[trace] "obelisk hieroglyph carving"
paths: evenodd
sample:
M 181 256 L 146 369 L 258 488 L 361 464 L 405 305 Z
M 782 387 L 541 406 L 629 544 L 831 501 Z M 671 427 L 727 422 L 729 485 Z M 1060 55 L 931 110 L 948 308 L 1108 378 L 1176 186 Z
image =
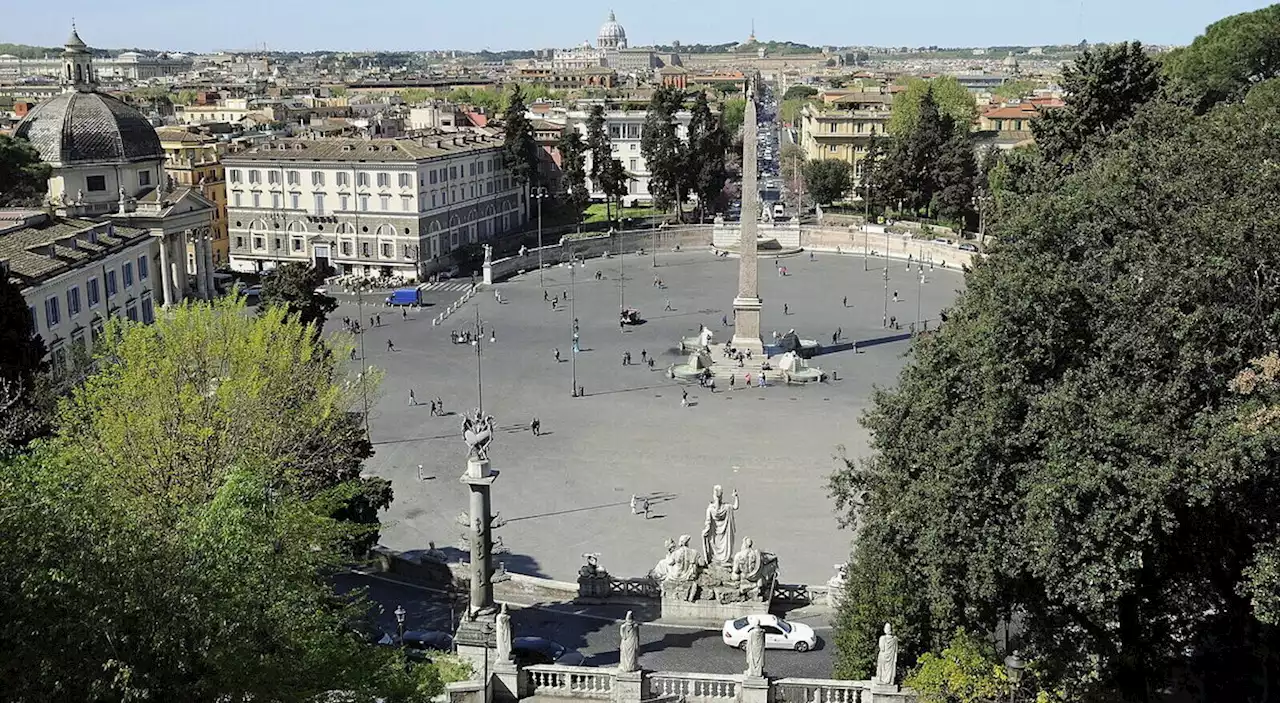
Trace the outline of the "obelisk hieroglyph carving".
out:
M 734 331 L 732 346 L 741 350 L 761 354 L 763 349 L 760 333 L 761 302 L 758 296 L 757 224 L 760 212 L 759 201 L 757 148 L 758 130 L 756 101 L 758 97 L 756 88 L 758 77 L 753 77 L 748 81 L 744 123 L 742 166 L 742 203 L 740 219 L 740 263 L 738 292 L 733 302 L 734 310 Z

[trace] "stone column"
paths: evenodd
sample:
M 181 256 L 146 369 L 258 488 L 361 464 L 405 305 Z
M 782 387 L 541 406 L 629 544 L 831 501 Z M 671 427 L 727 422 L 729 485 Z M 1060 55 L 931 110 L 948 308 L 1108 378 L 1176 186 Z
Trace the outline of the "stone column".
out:
M 498 474 L 491 470 L 488 460 L 473 457 L 468 458 L 466 473 L 460 479 L 470 490 L 470 571 L 470 613 L 474 615 L 492 613 L 494 609 L 491 557 L 492 546 L 491 507 L 490 489 Z
M 203 252 L 205 244 L 204 237 L 199 230 L 193 230 L 192 248 L 195 267 L 196 285 L 196 293 L 198 298 L 204 300 L 210 297 L 206 288 L 206 280 L 204 274 L 204 261 Z
M 167 308 L 174 304 L 174 288 L 172 275 L 170 244 L 167 236 L 162 234 L 159 240 L 160 268 L 162 295 L 162 305 Z
M 215 267 L 213 255 L 214 242 L 212 228 L 204 227 L 205 239 L 205 248 L 204 246 L 205 260 L 206 288 L 209 293 L 210 298 L 217 297 L 217 292 L 216 283 L 214 277 L 214 273 Z
M 760 334 L 760 316 L 762 304 L 758 296 L 758 272 L 757 227 L 760 212 L 757 168 L 757 143 L 758 133 L 755 78 L 752 78 L 748 91 L 744 119 L 742 198 L 740 222 L 740 261 L 738 293 L 733 302 L 735 324 L 732 345 L 736 348 L 758 354 L 764 352 Z

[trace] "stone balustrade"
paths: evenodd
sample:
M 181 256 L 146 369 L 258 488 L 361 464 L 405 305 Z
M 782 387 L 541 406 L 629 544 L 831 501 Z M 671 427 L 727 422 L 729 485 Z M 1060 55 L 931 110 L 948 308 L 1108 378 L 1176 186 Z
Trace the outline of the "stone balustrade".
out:
M 801 678 L 783 678 L 773 681 L 774 694 L 772 700 L 776 703 L 869 703 L 871 684 L 865 681 L 855 681 Z
M 726 701 L 737 701 L 740 694 L 742 675 L 725 675 L 701 673 L 669 672 L 652 672 L 648 674 L 650 694 L 657 697 L 671 696 L 690 703 L 722 703 Z
M 533 665 L 524 667 L 528 689 L 531 695 L 565 698 L 610 699 L 614 698 L 614 683 L 616 669 L 558 665 Z

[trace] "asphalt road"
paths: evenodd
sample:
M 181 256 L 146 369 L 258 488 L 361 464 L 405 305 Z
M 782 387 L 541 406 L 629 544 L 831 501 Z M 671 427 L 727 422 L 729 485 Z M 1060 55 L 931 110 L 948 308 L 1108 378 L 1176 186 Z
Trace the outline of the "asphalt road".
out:
M 619 644 L 618 624 L 614 619 L 626 615 L 620 608 L 574 608 L 570 606 L 518 607 L 511 611 L 514 636 L 541 636 L 582 652 L 587 658 L 584 664 L 594 666 L 612 666 L 617 664 Z M 724 645 L 718 631 L 643 623 L 640 629 L 640 665 L 649 670 L 731 674 L 740 673 L 745 667 L 744 654 Z M 437 595 L 416 587 L 373 576 L 350 574 L 336 578 L 341 589 L 366 588 L 369 599 L 383 608 L 377 624 L 386 632 L 395 632 L 394 609 L 401 604 L 406 610 L 406 629 L 431 629 L 452 632 L 449 608 Z M 830 633 L 825 622 L 806 621 L 818 630 L 820 649 L 804 653 L 770 650 L 766 654 L 766 669 L 771 676 L 826 678 L 832 674 L 833 649 L 827 639 Z

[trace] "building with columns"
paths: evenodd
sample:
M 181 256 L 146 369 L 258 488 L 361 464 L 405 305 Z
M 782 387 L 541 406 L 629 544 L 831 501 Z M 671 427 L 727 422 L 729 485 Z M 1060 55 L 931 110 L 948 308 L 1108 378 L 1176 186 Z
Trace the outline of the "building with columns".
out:
M 266 271 L 281 263 L 308 262 L 346 274 L 398 276 L 416 281 L 453 265 L 449 255 L 462 246 L 478 243 L 520 227 L 525 221 L 527 196 L 503 163 L 501 138 L 467 132 L 423 137 L 391 139 L 324 138 L 274 140 L 222 157 L 226 169 L 231 267 L 238 271 Z
M 27 139 L 51 168 L 47 196 L 48 212 L 8 211 L 9 227 L 0 226 L 0 261 L 7 260 L 6 271 L 21 287 L 37 318 L 45 323 L 38 326 L 57 359 L 58 340 L 75 338 L 75 327 L 94 329 L 80 318 L 97 305 L 89 301 L 104 302 L 95 314 L 121 314 L 145 322 L 152 318 L 151 305 L 156 301 L 174 305 L 191 293 L 205 298 L 214 295 L 210 234 L 214 205 L 196 188 L 176 187 L 163 170 L 165 156 L 155 129 L 136 109 L 98 90 L 90 50 L 73 29 L 64 47 L 59 74 L 64 92 L 37 105 L 17 126 L 14 136 Z M 189 241 L 197 252 L 188 265 L 185 253 Z M 112 305 L 114 295 L 123 295 L 122 304 Z M 62 327 L 76 321 L 70 331 Z

